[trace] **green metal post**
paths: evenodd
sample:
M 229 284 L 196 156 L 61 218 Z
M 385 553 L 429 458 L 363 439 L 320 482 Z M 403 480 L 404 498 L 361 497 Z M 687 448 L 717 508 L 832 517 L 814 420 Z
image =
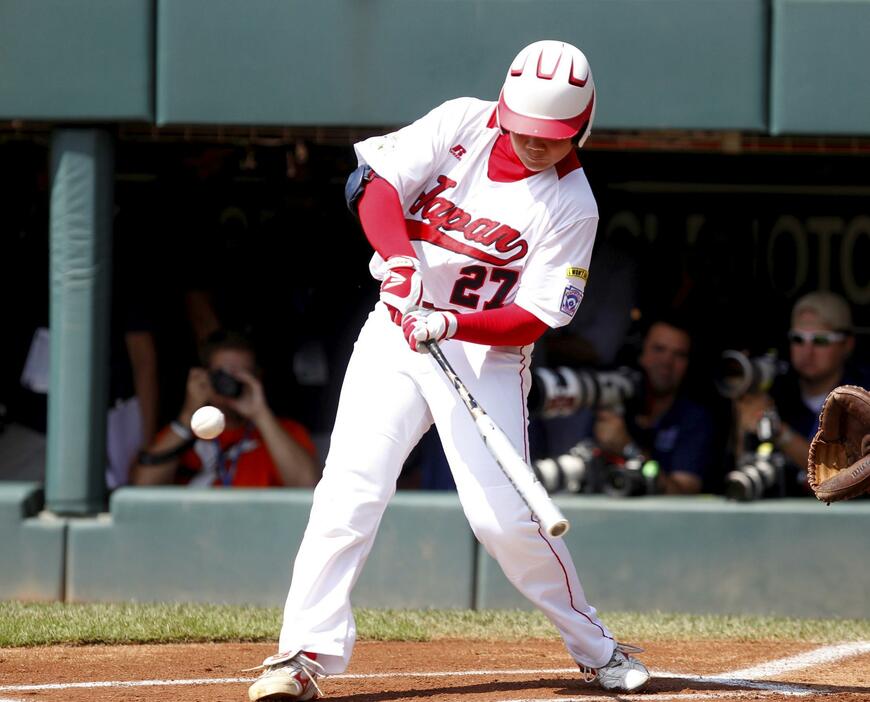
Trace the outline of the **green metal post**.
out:
M 51 169 L 50 256 L 50 370 L 46 480 L 46 509 L 59 514 L 88 514 L 101 511 L 104 503 L 105 423 L 107 404 L 109 311 L 113 190 L 113 144 L 111 136 L 102 129 L 62 129 L 55 130 L 52 139 Z

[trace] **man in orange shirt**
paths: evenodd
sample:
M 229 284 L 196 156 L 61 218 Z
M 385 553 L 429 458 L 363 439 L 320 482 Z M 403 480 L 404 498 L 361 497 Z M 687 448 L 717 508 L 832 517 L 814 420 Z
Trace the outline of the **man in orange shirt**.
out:
M 266 400 L 253 347 L 244 337 L 233 333 L 219 332 L 206 341 L 202 354 L 204 367 L 191 369 L 188 375 L 186 397 L 178 418 L 162 430 L 141 456 L 132 473 L 132 482 L 137 485 L 182 484 L 197 486 L 268 487 L 273 486 L 312 487 L 319 477 L 315 447 L 306 429 L 293 420 L 276 417 Z M 226 428 L 220 436 L 213 440 L 196 439 L 190 429 L 191 415 L 203 405 L 215 405 L 226 416 Z

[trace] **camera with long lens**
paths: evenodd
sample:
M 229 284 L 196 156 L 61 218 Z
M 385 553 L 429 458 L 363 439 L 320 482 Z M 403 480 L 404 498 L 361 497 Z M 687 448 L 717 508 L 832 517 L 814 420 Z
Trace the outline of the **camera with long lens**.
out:
M 212 387 L 216 393 L 222 396 L 230 398 L 237 398 L 242 395 L 244 388 L 244 384 L 237 378 L 222 369 L 217 369 L 209 372 L 209 377 Z
M 754 451 L 746 452 L 742 457 L 737 468 L 725 475 L 725 495 L 732 500 L 741 501 L 752 501 L 771 496 L 785 496 L 786 481 L 785 476 L 786 459 L 781 453 L 775 450 L 772 440 L 779 430 L 779 419 L 777 414 L 772 410 L 765 413 L 759 421 L 754 440 L 757 444 Z
M 533 461 L 532 466 L 536 476 L 549 493 L 561 492 L 580 493 L 590 493 L 599 492 L 603 484 L 604 468 L 601 452 L 592 440 L 583 440 L 570 449 L 567 453 L 551 458 L 546 458 Z
M 646 459 L 644 455 L 635 450 L 623 456 L 612 457 L 607 455 L 590 439 L 578 443 L 566 453 L 555 457 L 536 460 L 532 464 L 536 477 L 550 493 L 564 492 L 590 494 L 605 494 L 617 497 L 625 497 L 652 494 L 656 493 L 656 480 L 659 471 L 657 462 Z
M 538 368 L 533 370 L 533 380 L 528 401 L 529 410 L 531 414 L 545 419 L 570 415 L 583 408 L 604 407 L 618 407 L 639 393 L 642 377 L 639 371 L 624 367 L 611 371 L 601 371 L 593 369 L 558 367 L 556 368 Z
M 788 367 L 784 361 L 779 360 L 774 352 L 755 357 L 750 357 L 740 351 L 732 350 L 726 350 L 722 354 L 715 372 L 715 385 L 721 396 L 730 399 L 737 399 L 748 393 L 765 392 L 769 391 L 778 375 L 785 373 Z
M 608 463 L 603 492 L 611 496 L 620 497 L 640 496 L 653 494 L 657 492 L 657 480 L 659 472 L 658 461 L 648 460 L 641 452 L 633 451 L 624 456 L 624 463 Z

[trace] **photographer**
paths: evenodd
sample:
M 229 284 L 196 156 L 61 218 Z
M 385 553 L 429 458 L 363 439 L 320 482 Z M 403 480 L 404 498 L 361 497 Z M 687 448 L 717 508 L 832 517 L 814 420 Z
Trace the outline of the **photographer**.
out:
M 156 439 L 141 453 L 132 473 L 132 482 L 137 485 L 184 484 L 199 486 L 268 487 L 272 486 L 305 487 L 313 486 L 319 475 L 315 457 L 315 448 L 306 429 L 295 421 L 276 417 L 266 400 L 253 347 L 244 337 L 230 332 L 218 332 L 206 339 L 201 356 L 205 367 L 191 369 L 188 375 L 186 397 L 178 418 L 158 433 Z M 226 429 L 214 440 L 195 439 L 189 427 L 192 413 L 204 405 L 215 405 L 226 416 Z
M 694 494 L 700 492 L 713 453 L 714 433 L 712 418 L 706 409 L 682 394 L 683 384 L 689 365 L 691 337 L 686 325 L 676 318 L 663 318 L 650 325 L 644 337 L 638 363 L 645 376 L 645 386 L 638 403 L 629 403 L 623 415 L 612 409 L 598 409 L 592 433 L 596 442 L 605 452 L 622 456 L 641 454 L 659 464 L 657 491 L 666 494 Z
M 806 468 L 810 441 L 818 429 L 820 411 L 826 397 L 833 388 L 843 384 L 866 385 L 868 378 L 848 362 L 855 346 L 851 311 L 847 302 L 841 296 L 828 292 L 812 292 L 800 298 L 792 309 L 790 330 L 788 334 L 790 369 L 788 373 L 776 379 L 770 392 L 749 392 L 736 399 L 734 404 L 737 430 L 737 447 L 745 446 L 747 435 L 756 435 L 758 423 L 765 414 L 774 418 L 773 444 L 789 462 L 789 485 L 784 487 L 786 494 L 806 494 Z

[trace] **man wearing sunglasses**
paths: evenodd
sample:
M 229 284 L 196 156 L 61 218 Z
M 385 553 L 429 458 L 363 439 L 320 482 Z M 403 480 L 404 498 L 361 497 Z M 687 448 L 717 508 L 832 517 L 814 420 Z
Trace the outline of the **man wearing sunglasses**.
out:
M 737 401 L 736 405 L 739 428 L 745 432 L 754 432 L 762 415 L 766 410 L 775 409 L 781 421 L 778 433 L 774 438 L 776 446 L 798 470 L 797 481 L 803 490 L 810 441 L 818 429 L 820 411 L 829 392 L 838 385 L 849 384 L 867 386 L 867 377 L 849 362 L 855 346 L 851 311 L 847 302 L 839 295 L 828 292 L 812 292 L 798 299 L 792 310 L 791 326 L 788 335 L 791 371 L 775 383 L 770 396 L 766 394 L 747 395 Z

